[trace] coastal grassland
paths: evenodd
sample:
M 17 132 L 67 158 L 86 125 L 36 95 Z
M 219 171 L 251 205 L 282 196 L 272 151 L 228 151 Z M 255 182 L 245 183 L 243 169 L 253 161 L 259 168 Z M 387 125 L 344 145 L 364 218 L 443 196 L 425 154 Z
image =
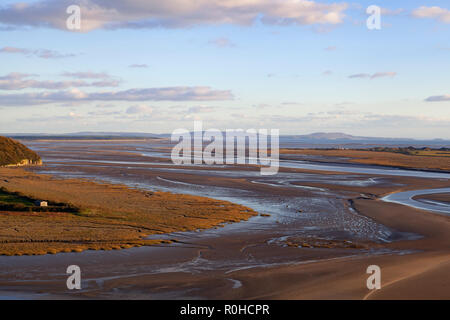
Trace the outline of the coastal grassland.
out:
M 412 150 L 408 153 L 404 153 L 389 151 L 361 150 L 342 149 L 281 149 L 279 154 L 297 154 L 318 156 L 337 157 L 349 158 L 347 162 L 375 165 L 380 165 L 398 167 L 412 169 L 439 170 L 446 171 L 450 171 L 450 151 L 430 150 Z
M 416 150 L 412 152 L 413 155 L 420 156 L 425 156 L 442 157 L 450 157 L 450 151 L 431 150 Z
M 68 207 L 78 209 L 71 212 L 35 212 L 35 210 L 15 211 L 0 210 L 0 255 L 25 255 L 92 250 L 105 250 L 127 248 L 135 246 L 150 245 L 171 242 L 166 240 L 148 240 L 143 238 L 149 235 L 210 228 L 247 219 L 258 213 L 246 207 L 228 202 L 201 197 L 163 192 L 150 192 L 129 188 L 122 185 L 102 184 L 89 181 L 72 179 L 68 180 L 55 179 L 47 175 L 37 175 L 18 168 L 0 168 L 0 187 L 7 191 L 3 193 L 5 198 L 9 194 L 23 195 L 24 199 L 35 199 L 46 200 L 52 203 L 64 204 Z M 16 197 L 16 201 L 23 201 Z

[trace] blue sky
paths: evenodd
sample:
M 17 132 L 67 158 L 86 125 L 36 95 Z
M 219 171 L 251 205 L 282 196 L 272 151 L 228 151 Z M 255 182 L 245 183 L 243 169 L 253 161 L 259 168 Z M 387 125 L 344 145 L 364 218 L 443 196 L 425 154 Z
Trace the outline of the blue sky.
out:
M 289 0 L 203 0 L 196 6 L 187 0 L 154 1 L 132 0 L 100 0 L 66 1 L 42 0 L 19 2 L 7 0 L 0 5 L 0 133 L 23 132 L 43 132 L 56 133 L 84 131 L 170 132 L 177 128 L 192 129 L 194 120 L 203 120 L 205 128 L 279 128 L 282 134 L 301 134 L 320 131 L 331 132 L 344 132 L 356 135 L 425 138 L 450 138 L 450 7 L 447 1 L 362 1 L 357 2 Z M 82 30 L 74 32 L 65 28 L 65 8 L 71 4 L 80 4 Z M 366 26 L 366 7 L 376 4 L 382 8 L 382 30 L 369 30 Z

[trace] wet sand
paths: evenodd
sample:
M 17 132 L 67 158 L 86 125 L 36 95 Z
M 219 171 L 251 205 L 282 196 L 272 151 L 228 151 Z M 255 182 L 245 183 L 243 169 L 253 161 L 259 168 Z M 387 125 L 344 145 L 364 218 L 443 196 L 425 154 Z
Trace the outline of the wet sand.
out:
M 260 177 L 258 168 L 240 167 L 172 167 L 166 158 L 142 156 L 137 148 L 147 148 L 142 145 L 132 146 L 121 144 L 111 146 L 100 145 L 97 151 L 81 152 L 82 145 L 38 146 L 48 165 L 32 170 L 62 177 L 81 177 L 125 184 L 137 188 L 195 194 L 242 204 L 271 216 L 258 216 L 242 222 L 200 232 L 183 232 L 166 235 L 178 243 L 149 248 L 135 248 L 111 252 L 98 252 L 68 253 L 38 257 L 0 257 L 0 288 L 10 294 L 33 294 L 36 299 L 58 297 L 70 298 L 157 299 L 326 299 L 431 298 L 450 299 L 449 277 L 445 275 L 450 262 L 450 221 L 447 217 L 397 204 L 383 202 L 379 198 L 390 193 L 408 190 L 450 187 L 448 179 L 427 179 L 412 177 L 354 174 L 284 168 L 274 177 Z M 83 273 L 83 290 L 74 293 L 65 289 L 65 268 L 70 264 L 79 264 Z M 369 291 L 366 286 L 366 268 L 371 264 L 380 265 L 382 272 L 382 290 Z M 314 247 L 316 239 L 366 244 L 363 248 L 338 246 L 330 248 Z M 287 245 L 289 238 L 310 239 L 311 247 L 296 247 Z M 158 151 L 165 152 L 162 146 Z

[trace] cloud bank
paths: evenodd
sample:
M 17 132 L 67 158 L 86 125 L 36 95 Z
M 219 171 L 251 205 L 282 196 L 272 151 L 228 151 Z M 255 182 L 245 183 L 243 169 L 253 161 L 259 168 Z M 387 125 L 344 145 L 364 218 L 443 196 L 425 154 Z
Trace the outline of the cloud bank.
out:
M 450 94 L 446 94 L 446 95 L 435 96 L 431 96 L 425 99 L 425 101 L 430 102 L 439 102 L 450 101 Z
M 72 57 L 77 56 L 74 54 L 64 54 L 53 50 L 45 49 L 29 49 L 7 46 L 0 49 L 0 53 L 17 54 L 22 54 L 28 56 L 34 56 L 39 58 L 48 59 L 56 59 Z
M 120 83 L 120 81 L 108 78 L 104 78 L 99 81 L 91 82 L 87 82 L 83 80 L 65 81 L 60 81 L 38 80 L 35 79 L 36 75 L 13 72 L 8 74 L 4 76 L 0 76 L 0 90 L 18 90 L 30 88 L 45 89 L 51 90 L 66 89 L 76 87 L 117 87 Z
M 50 91 L 34 93 L 8 94 L 0 95 L 0 105 L 5 106 L 15 106 L 34 105 L 67 102 L 92 101 L 201 101 L 224 100 L 232 100 L 234 97 L 230 90 L 214 90 L 209 87 L 201 86 L 195 87 L 175 87 L 130 89 L 121 91 L 97 92 L 84 92 L 76 88 L 69 90 L 58 91 L 54 92 Z
M 445 8 L 443 8 L 436 6 L 429 7 L 423 6 L 421 6 L 412 12 L 412 16 L 416 18 L 429 18 L 437 20 L 444 23 L 450 23 L 450 10 Z
M 258 20 L 265 24 L 286 25 L 284 24 L 301 25 L 327 24 L 333 25 L 342 23 L 345 16 L 345 11 L 349 5 L 345 3 L 322 3 L 310 0 L 163 0 L 41 0 L 37 2 L 12 4 L 0 8 L 0 23 L 7 27 L 22 26 L 47 27 L 66 30 L 67 6 L 75 4 L 81 6 L 81 31 L 86 32 L 97 29 L 126 28 L 152 28 L 156 27 L 173 28 L 181 28 L 202 25 L 218 25 L 223 24 L 250 25 Z

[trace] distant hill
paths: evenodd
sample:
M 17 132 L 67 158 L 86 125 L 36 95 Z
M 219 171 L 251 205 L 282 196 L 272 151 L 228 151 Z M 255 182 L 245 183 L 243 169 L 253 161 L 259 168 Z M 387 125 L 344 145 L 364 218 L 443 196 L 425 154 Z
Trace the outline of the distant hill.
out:
M 286 135 L 280 137 L 280 145 L 287 147 L 293 147 L 297 146 L 306 147 L 315 147 L 318 145 L 321 147 L 332 147 L 363 148 L 380 146 L 403 147 L 413 146 L 418 148 L 425 147 L 441 148 L 442 147 L 450 147 L 450 140 L 438 139 L 421 140 L 409 138 L 370 137 L 359 136 L 355 136 L 343 133 L 333 132 L 329 133 L 323 132 L 318 132 L 304 135 Z
M 131 132 L 76 132 L 72 133 L 58 134 L 34 133 L 24 133 L 4 134 L 4 135 L 15 139 L 22 140 L 40 140 L 44 139 L 57 140 L 92 140 L 90 139 L 99 140 L 115 140 L 138 139 L 153 139 L 170 138 L 171 134 L 155 134 L 151 133 Z
M 344 133 L 336 132 L 315 132 L 315 133 L 300 135 L 295 134 L 291 135 L 280 135 L 280 146 L 285 147 L 294 147 L 309 148 L 322 147 L 326 148 L 331 147 L 360 148 L 383 146 L 396 147 L 404 147 L 413 146 L 418 148 L 425 147 L 439 148 L 444 147 L 450 147 L 450 139 L 424 139 L 402 138 L 374 137 L 356 136 Z M 75 132 L 73 133 L 57 134 L 35 133 L 20 133 L 2 134 L 18 140 L 40 140 L 44 139 L 55 140 L 116 140 L 139 139 L 170 139 L 171 133 L 162 134 L 135 132 Z
M 343 133 L 335 133 L 337 132 L 330 133 L 318 132 L 316 133 L 312 133 L 307 135 L 299 136 L 297 137 L 301 137 L 307 139 L 311 139 L 332 140 L 337 140 L 341 139 L 354 140 L 371 139 L 370 138 L 364 137 L 359 137 L 350 135 Z
M 28 148 L 22 144 L 10 138 L 0 136 L 0 166 L 15 165 L 41 164 L 41 159 L 38 154 Z
M 359 141 L 364 140 L 368 141 L 372 140 L 385 141 L 397 140 L 398 141 L 419 141 L 411 138 L 398 138 L 380 137 L 376 137 L 356 136 L 344 133 L 338 132 L 316 132 L 311 134 L 299 135 L 286 135 L 285 137 L 310 140 L 321 140 L 325 141 L 340 140 L 344 141 L 347 140 Z

